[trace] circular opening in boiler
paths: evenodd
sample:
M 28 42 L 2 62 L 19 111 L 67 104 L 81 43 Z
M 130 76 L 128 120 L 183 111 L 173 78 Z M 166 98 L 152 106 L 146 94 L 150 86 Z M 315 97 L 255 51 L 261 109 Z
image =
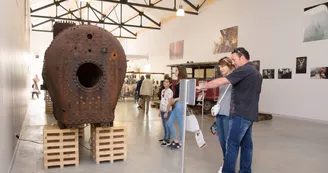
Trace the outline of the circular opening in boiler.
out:
M 96 65 L 92 63 L 84 63 L 78 68 L 77 73 L 78 80 L 81 85 L 87 88 L 90 88 L 94 86 L 99 83 L 100 80 L 103 75 L 103 73 L 101 69 Z
M 93 35 L 92 34 L 88 34 L 87 37 L 88 39 L 92 39 Z

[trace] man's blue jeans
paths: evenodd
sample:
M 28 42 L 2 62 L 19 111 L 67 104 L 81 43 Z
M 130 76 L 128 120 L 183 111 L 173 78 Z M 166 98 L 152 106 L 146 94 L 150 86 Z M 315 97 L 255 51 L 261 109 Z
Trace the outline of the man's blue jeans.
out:
M 184 105 L 182 103 L 178 102 L 175 103 L 175 107 L 172 111 L 167 123 L 168 123 L 168 126 L 173 139 L 177 139 L 176 133 L 175 131 L 174 124 L 175 120 L 178 120 L 179 131 L 180 135 L 179 136 L 180 142 L 182 142 L 183 134 L 183 111 Z
M 170 141 L 170 136 L 171 136 L 169 128 L 167 123 L 171 113 L 171 111 L 168 112 L 168 116 L 169 117 L 165 118 L 164 117 L 165 112 L 161 112 L 161 116 L 164 130 L 164 138 L 166 141 Z
M 241 146 L 240 167 L 239 173 L 251 173 L 252 157 L 253 150 L 252 133 L 252 126 L 253 122 L 240 116 L 232 116 L 229 122 L 229 128 L 227 142 L 227 148 L 224 160 L 224 164 L 223 166 L 222 173 L 235 173 L 235 169 L 238 156 L 239 148 Z
M 220 142 L 223 155 L 223 159 L 225 157 L 226 149 L 226 140 L 228 135 L 229 125 L 229 116 L 223 115 L 218 114 L 217 116 L 216 114 L 216 128 L 218 136 L 219 142 Z

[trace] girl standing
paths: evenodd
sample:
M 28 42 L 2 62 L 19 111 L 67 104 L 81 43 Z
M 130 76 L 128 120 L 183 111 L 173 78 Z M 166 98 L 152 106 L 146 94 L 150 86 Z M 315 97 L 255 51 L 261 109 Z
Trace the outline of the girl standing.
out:
M 171 134 L 172 134 L 173 141 L 169 144 L 166 146 L 172 149 L 180 149 L 183 138 L 183 110 L 184 106 L 179 100 L 179 83 L 181 79 L 187 79 L 187 72 L 185 67 L 179 66 L 176 71 L 176 75 L 178 78 L 178 82 L 175 86 L 174 90 L 175 90 L 173 98 L 172 104 L 175 104 L 172 112 L 167 123 Z M 174 126 L 174 122 L 177 120 L 178 121 L 179 133 L 179 139 L 177 138 Z
M 229 124 L 230 107 L 231 97 L 232 86 L 229 84 L 227 84 L 220 87 L 220 92 L 218 100 L 222 99 L 222 100 L 220 104 L 220 108 L 219 112 L 216 116 L 216 128 L 218 137 L 221 147 L 223 155 L 223 159 L 224 159 L 226 151 L 226 142 L 228 134 Z M 232 60 L 228 57 L 224 57 L 220 59 L 218 63 L 220 71 L 223 76 L 226 76 L 230 74 L 235 68 L 233 64 L 232 65 Z M 220 171 L 222 168 L 221 166 Z M 222 94 L 226 93 L 225 94 L 225 95 Z

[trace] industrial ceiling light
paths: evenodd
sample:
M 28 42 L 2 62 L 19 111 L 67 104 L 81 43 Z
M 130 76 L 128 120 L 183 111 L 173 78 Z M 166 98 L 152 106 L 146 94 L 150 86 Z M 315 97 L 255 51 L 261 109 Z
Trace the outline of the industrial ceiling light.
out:
M 179 8 L 176 12 L 176 15 L 179 16 L 184 16 L 185 14 L 185 12 L 182 5 L 180 3 Z

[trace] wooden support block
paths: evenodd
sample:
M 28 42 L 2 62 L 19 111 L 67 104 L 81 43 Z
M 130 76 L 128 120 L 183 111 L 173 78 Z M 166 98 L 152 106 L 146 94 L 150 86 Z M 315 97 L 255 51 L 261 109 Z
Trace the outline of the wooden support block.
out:
M 59 129 L 58 125 L 46 125 L 44 128 L 43 132 L 44 142 L 43 147 L 44 145 L 44 168 L 47 169 L 50 167 L 58 167 L 62 168 L 66 166 L 72 166 L 70 165 L 78 166 L 79 164 L 79 148 L 78 133 L 78 129 Z
M 52 101 L 48 91 L 45 92 L 44 100 L 47 102 L 51 102 Z
M 104 161 L 111 162 L 111 163 L 117 161 L 123 160 L 123 161 L 127 159 L 127 134 L 126 127 L 124 126 L 117 126 L 113 127 L 92 127 L 91 129 L 92 151 L 92 155 L 97 164 L 101 164 L 99 163 Z
M 53 103 L 50 101 L 45 101 L 45 112 L 50 114 L 53 113 Z
M 53 104 L 50 96 L 47 90 L 45 93 L 44 99 L 45 101 L 45 112 L 48 114 L 52 114 L 53 112 Z
M 272 114 L 264 113 L 259 113 L 259 121 L 270 120 L 272 120 Z

